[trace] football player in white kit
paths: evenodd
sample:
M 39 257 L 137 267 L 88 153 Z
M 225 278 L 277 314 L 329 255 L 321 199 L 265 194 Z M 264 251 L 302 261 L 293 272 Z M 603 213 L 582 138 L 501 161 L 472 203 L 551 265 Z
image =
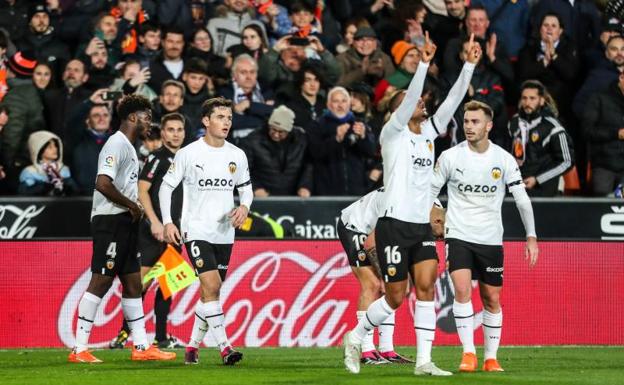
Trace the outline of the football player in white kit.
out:
M 200 299 L 196 305 L 194 326 L 185 355 L 185 364 L 197 364 L 199 360 L 199 346 L 209 328 L 218 345 L 224 365 L 232 365 L 242 359 L 242 354 L 232 348 L 226 335 L 223 310 L 219 300 L 219 292 L 226 275 L 234 240 L 235 228 L 241 226 L 247 217 L 253 198 L 253 194 L 246 155 L 241 149 L 226 141 L 232 122 L 232 101 L 219 97 L 207 100 L 202 106 L 202 122 L 207 130 L 205 136 L 179 150 L 163 180 L 159 195 L 166 241 L 175 243 L 183 241 L 200 281 Z M 183 204 L 181 222 L 181 234 L 172 221 L 170 209 L 172 191 L 183 182 Z M 238 190 L 241 205 L 235 207 L 234 188 Z
M 483 304 L 484 362 L 483 371 L 503 371 L 496 358 L 502 327 L 502 311 L 499 299 L 503 281 L 503 226 L 501 216 L 501 208 L 507 187 L 512 194 L 526 231 L 525 257 L 531 267 L 537 262 L 538 250 L 532 207 L 516 161 L 508 152 L 488 140 L 488 134 L 492 128 L 493 111 L 487 104 L 475 100 L 465 104 L 464 123 L 465 141 L 442 153 L 436 165 L 432 182 L 432 199 L 436 197 L 445 183 L 448 190 L 448 203 L 445 230 L 446 256 L 455 292 L 453 311 L 459 337 L 463 347 L 463 354 L 459 370 L 463 372 L 475 372 L 478 364 L 473 338 L 474 328 L 474 313 L 471 301 L 472 279 L 478 280 L 481 299 Z
M 135 361 L 156 360 L 174 360 L 177 354 L 171 352 L 162 352 L 155 346 L 149 344 L 146 337 L 144 312 L 141 296 L 142 287 L 140 270 L 141 264 L 136 247 L 138 223 L 143 214 L 142 207 L 137 203 L 138 187 L 139 163 L 133 143 L 138 139 L 146 139 L 152 120 L 151 104 L 148 99 L 138 95 L 128 95 L 119 101 L 117 110 L 121 123 L 118 131 L 109 138 L 102 148 L 98 157 L 98 168 L 95 186 L 91 216 L 91 225 L 93 236 L 93 251 L 91 263 L 91 276 L 89 284 L 79 303 L 75 345 L 67 360 L 73 363 L 102 363 L 87 348 L 88 341 L 99 305 L 111 286 L 115 277 L 119 277 L 123 287 L 121 303 L 122 310 L 132 336 L 134 346 L 130 358 Z
M 408 271 L 413 277 L 417 298 L 414 320 L 417 342 L 417 356 L 414 374 L 447 376 L 453 373 L 439 369 L 431 360 L 431 350 L 436 328 L 436 317 L 434 305 L 434 286 L 437 275 L 438 260 L 435 248 L 435 242 L 429 222 L 430 209 L 433 202 L 430 192 L 431 177 L 433 173 L 434 147 L 433 142 L 437 136 L 445 133 L 447 125 L 467 92 L 475 65 L 481 57 L 481 49 L 471 36 L 467 59 L 458 78 L 445 100 L 432 117 L 427 118 L 424 102 L 420 99 L 429 63 L 437 49 L 426 34 L 425 44 L 422 50 L 422 59 L 402 101 L 382 130 L 380 139 L 384 169 L 384 184 L 385 188 L 383 210 L 375 229 L 375 241 L 386 291 L 385 295 L 371 304 L 365 316 L 361 318 L 356 328 L 344 336 L 345 351 L 343 360 L 348 371 L 359 374 L 360 366 L 361 342 L 368 332 L 379 325 L 402 304 L 408 283 Z

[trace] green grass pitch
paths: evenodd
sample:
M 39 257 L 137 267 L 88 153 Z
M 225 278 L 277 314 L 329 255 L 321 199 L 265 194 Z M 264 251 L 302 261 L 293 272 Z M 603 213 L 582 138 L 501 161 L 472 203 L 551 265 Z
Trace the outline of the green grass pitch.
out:
M 338 348 L 241 348 L 245 355 L 243 361 L 233 367 L 222 366 L 216 349 L 202 348 L 200 364 L 187 366 L 183 364 L 183 350 L 178 350 L 178 357 L 173 362 L 130 362 L 128 349 L 121 351 L 100 350 L 94 353 L 105 363 L 92 365 L 80 364 L 70 364 L 66 362 L 68 351 L 59 349 L 0 350 L 0 381 L 3 385 L 16 384 L 75 384 L 79 385 L 98 384 L 176 385 L 223 384 L 249 385 L 254 384 L 296 384 L 367 384 L 384 385 L 407 384 L 459 384 L 463 385 L 516 384 L 624 384 L 624 347 L 502 347 L 499 352 L 500 363 L 506 369 L 506 373 L 487 373 L 459 374 L 455 372 L 460 358 L 461 350 L 456 347 L 434 347 L 433 359 L 443 369 L 453 370 L 455 375 L 445 378 L 417 377 L 413 375 L 413 365 L 363 366 L 360 375 L 348 374 L 342 365 L 342 350 Z M 399 352 L 412 356 L 415 348 L 399 348 Z M 482 354 L 481 349 L 478 353 L 481 360 Z

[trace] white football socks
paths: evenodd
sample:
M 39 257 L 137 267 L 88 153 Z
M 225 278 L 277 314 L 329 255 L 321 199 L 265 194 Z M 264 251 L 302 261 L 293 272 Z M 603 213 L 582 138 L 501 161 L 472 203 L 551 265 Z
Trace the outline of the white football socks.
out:
M 414 318 L 417 343 L 417 357 L 416 368 L 431 361 L 431 354 L 432 346 L 435 335 L 436 324 L 435 301 L 423 301 L 417 300 L 416 305 Z
M 370 329 L 365 336 L 362 341 L 362 352 L 368 352 L 376 349 L 373 340 L 374 333 L 374 329 Z M 356 314 L 358 322 L 364 317 L 366 316 L 366 311 L 357 311 Z
M 379 351 L 382 353 L 394 351 L 393 340 L 394 331 L 395 325 L 395 314 L 394 312 L 380 324 L 378 328 L 379 340 Z
M 77 353 L 87 350 L 87 345 L 97 310 L 102 299 L 88 292 L 85 292 L 80 300 L 78 308 L 78 316 L 76 332 L 76 338 L 74 350 Z
M 465 303 L 461 303 L 454 301 L 452 310 L 453 310 L 454 317 L 458 335 L 463 347 L 463 353 L 476 353 L 474 342 L 474 313 L 471 301 Z
M 357 344 L 361 344 L 368 332 L 373 330 L 393 313 L 394 311 L 387 302 L 383 296 L 371 304 L 363 317 L 359 320 L 357 325 L 350 334 L 351 342 Z
M 142 298 L 122 298 L 121 303 L 123 313 L 131 333 L 134 346 L 140 349 L 146 349 L 149 347 L 145 328 L 145 322 Z
M 208 330 L 208 325 L 205 318 L 202 314 L 202 302 L 198 301 L 195 308 L 195 317 L 192 331 L 190 339 L 188 346 L 194 348 L 198 348 L 203 341 L 204 337 Z
M 485 360 L 490 359 L 496 359 L 497 351 L 499 346 L 502 329 L 502 325 L 503 317 L 502 310 L 498 313 L 491 313 L 486 310 L 483 311 L 483 318 L 484 348 L 484 356 Z
M 209 329 L 221 352 L 227 347 L 230 346 L 226 333 L 224 322 L 225 320 L 223 311 L 219 301 L 212 301 L 201 304 L 201 316 L 204 317 L 210 329 Z

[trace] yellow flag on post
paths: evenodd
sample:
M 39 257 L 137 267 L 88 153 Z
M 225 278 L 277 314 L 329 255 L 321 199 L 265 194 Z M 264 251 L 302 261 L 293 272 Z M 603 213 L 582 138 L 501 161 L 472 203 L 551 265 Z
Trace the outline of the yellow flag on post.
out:
M 171 245 L 168 245 L 166 249 L 152 269 L 146 275 L 142 281 L 145 283 L 152 279 L 157 279 L 164 299 L 168 298 L 173 294 L 191 285 L 197 278 L 193 269 Z

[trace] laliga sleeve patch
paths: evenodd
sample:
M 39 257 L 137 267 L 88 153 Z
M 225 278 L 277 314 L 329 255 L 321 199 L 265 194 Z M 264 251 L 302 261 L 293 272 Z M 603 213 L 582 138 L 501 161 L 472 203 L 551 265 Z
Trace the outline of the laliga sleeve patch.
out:
M 115 163 L 115 159 L 114 156 L 110 155 L 109 155 L 105 157 L 104 166 L 109 167 L 113 167 Z

